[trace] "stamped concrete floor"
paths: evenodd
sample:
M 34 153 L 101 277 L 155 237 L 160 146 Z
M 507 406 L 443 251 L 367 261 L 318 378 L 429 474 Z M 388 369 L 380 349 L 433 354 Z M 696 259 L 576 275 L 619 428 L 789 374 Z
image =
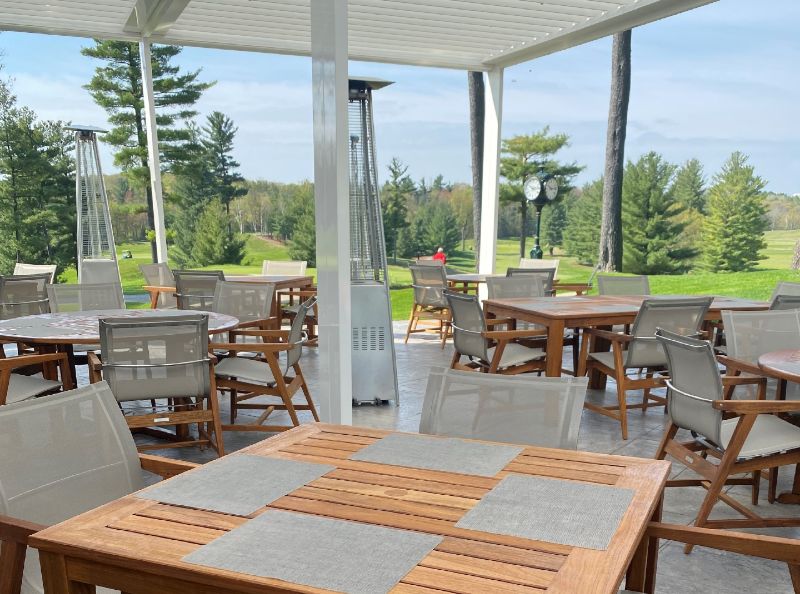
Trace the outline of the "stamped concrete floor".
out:
M 697 547 L 691 555 L 683 555 L 682 545 L 667 542 L 662 545 L 658 563 L 657 592 L 675 594 L 704 593 L 727 594 L 780 594 L 793 592 L 788 572 L 785 564 Z M 434 335 L 415 335 L 406 346 L 402 341 L 405 324 L 395 323 L 395 337 L 400 397 L 399 405 L 364 405 L 353 408 L 353 424 L 362 426 L 415 432 L 418 427 L 428 373 L 432 366 L 448 366 L 452 351 L 451 342 L 442 350 Z M 653 456 L 664 430 L 665 418 L 662 407 L 654 407 L 645 412 L 633 411 L 629 413 L 629 440 L 622 440 L 618 422 L 586 410 L 583 414 L 579 440 L 579 450 L 649 458 Z M 690 524 L 706 493 L 701 487 L 667 489 L 663 517 L 665 522 Z M 761 488 L 762 497 L 755 511 L 764 516 L 800 516 L 800 507 L 766 503 L 766 481 Z M 316 349 L 306 349 L 301 363 L 313 396 L 319 381 L 319 359 Z M 225 444 L 227 451 L 234 451 L 270 435 L 250 432 L 225 432 Z M 164 454 L 199 462 L 214 458 L 213 451 L 186 448 L 182 450 L 164 450 Z M 590 391 L 587 398 L 596 402 L 612 403 L 617 399 L 612 383 L 605 391 Z M 752 508 L 748 487 L 730 487 L 728 492 L 743 504 Z M 800 538 L 800 529 L 792 528 L 750 530 L 754 532 Z M 736 513 L 721 502 L 715 508 L 712 517 L 737 517 Z M 787 468 L 780 475 L 779 491 L 789 490 L 793 472 Z M 673 476 L 691 477 L 690 471 L 675 463 Z M 270 418 L 281 423 L 289 421 L 285 413 L 276 413 Z M 224 396 L 222 400 L 223 417 L 227 420 L 228 408 Z M 301 413 L 301 420 L 310 420 L 310 414 Z M 629 399 L 637 398 L 634 392 Z

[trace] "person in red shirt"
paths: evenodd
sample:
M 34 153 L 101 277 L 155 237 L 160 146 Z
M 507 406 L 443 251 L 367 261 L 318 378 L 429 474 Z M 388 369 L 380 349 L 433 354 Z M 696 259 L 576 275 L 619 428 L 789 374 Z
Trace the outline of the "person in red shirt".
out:
M 433 259 L 442 263 L 442 265 L 445 265 L 446 263 L 447 258 L 442 247 L 437 248 L 437 252 L 433 255 Z

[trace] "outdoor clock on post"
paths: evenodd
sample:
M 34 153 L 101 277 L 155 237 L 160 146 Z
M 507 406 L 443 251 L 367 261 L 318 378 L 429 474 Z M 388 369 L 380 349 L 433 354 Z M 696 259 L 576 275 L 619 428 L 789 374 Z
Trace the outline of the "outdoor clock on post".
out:
M 524 181 L 523 190 L 526 200 L 533 204 L 536 210 L 535 241 L 534 245 L 530 252 L 530 257 L 536 259 L 542 259 L 543 253 L 540 244 L 540 235 L 541 213 L 544 206 L 557 198 L 559 188 L 557 179 L 554 177 L 548 177 L 544 182 L 535 176 L 531 176 Z

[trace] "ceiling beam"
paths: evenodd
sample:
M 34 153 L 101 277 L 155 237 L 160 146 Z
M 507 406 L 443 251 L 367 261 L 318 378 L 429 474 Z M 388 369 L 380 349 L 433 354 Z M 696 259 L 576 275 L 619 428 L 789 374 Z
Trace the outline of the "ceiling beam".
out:
M 621 6 L 607 12 L 603 16 L 590 19 L 573 27 L 565 28 L 562 32 L 549 34 L 523 46 L 514 47 L 483 60 L 484 65 L 490 67 L 508 67 L 579 45 L 683 12 L 717 1 L 718 0 L 641 0 L 635 3 Z
M 135 5 L 123 29 L 125 33 L 148 37 L 153 34 L 165 34 L 179 17 L 191 0 L 137 0 Z

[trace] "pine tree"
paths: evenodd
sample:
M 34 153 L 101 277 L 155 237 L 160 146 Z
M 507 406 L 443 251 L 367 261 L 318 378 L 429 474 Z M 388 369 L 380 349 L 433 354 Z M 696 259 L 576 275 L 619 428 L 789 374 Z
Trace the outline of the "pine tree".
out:
M 316 267 L 316 233 L 315 206 L 313 188 L 309 183 L 300 187 L 294 198 L 295 207 L 298 211 L 295 220 L 292 237 L 289 243 L 289 256 L 296 260 L 306 260 L 311 267 Z
M 530 135 L 522 135 L 503 140 L 500 173 L 507 181 L 501 189 L 500 198 L 502 202 L 518 204 L 521 218 L 520 241 L 520 257 L 526 257 L 525 249 L 527 236 L 528 204 L 523 191 L 523 184 L 528 177 L 534 175 L 542 179 L 555 175 L 559 183 L 561 197 L 571 190 L 570 183 L 573 177 L 584 168 L 575 163 L 561 164 L 552 157 L 569 143 L 569 137 L 565 134 L 550 134 L 548 126 L 540 131 Z
M 419 209 L 416 214 L 412 219 L 409 226 L 401 231 L 398 241 L 398 250 L 401 256 L 405 258 L 414 258 L 418 256 L 425 255 L 428 250 L 425 244 L 425 231 L 427 215 L 424 209 Z
M 199 266 L 206 266 L 216 264 L 240 264 L 244 256 L 244 246 L 245 242 L 242 237 L 233 232 L 229 223 L 229 217 L 219 199 L 215 198 L 207 204 L 197 223 L 194 245 L 191 252 L 194 262 Z
M 686 271 L 697 252 L 689 247 L 678 245 L 677 239 L 687 224 L 676 219 L 685 208 L 675 200 L 672 183 L 675 168 L 655 152 L 649 152 L 634 163 L 629 161 L 625 169 L 623 185 L 624 271 L 636 274 L 671 274 Z
M 237 197 L 244 196 L 247 192 L 247 188 L 241 185 L 245 178 L 237 172 L 239 164 L 232 156 L 234 138 L 238 130 L 231 119 L 219 111 L 214 111 L 207 118 L 207 122 L 203 129 L 203 134 L 201 142 L 213 176 L 213 187 L 214 195 L 220 199 L 228 214 L 230 214 L 230 203 Z
M 427 209 L 425 230 L 423 237 L 423 249 L 427 252 L 431 254 L 439 247 L 444 248 L 445 253 L 449 253 L 453 251 L 457 248 L 460 237 L 456 220 L 448 203 L 439 201 L 431 204 Z
M 575 257 L 579 263 L 586 265 L 592 265 L 596 263 L 600 238 L 600 226 L 602 214 L 603 184 L 603 179 L 601 178 L 584 186 L 580 190 L 576 190 L 574 198 L 569 201 L 567 213 L 567 224 L 564 236 L 564 248 L 569 255 Z
M 408 168 L 398 158 L 393 158 L 388 166 L 389 174 L 389 180 L 385 183 L 381 192 L 381 200 L 386 248 L 396 262 L 398 250 L 398 239 L 402 230 L 408 226 L 407 215 L 407 204 L 415 190 L 414 182 L 407 173 Z
M 550 256 L 553 256 L 555 248 L 563 246 L 563 239 L 564 233 L 567 223 L 567 210 L 566 197 L 547 205 L 542 211 L 541 230 L 542 232 L 541 241 L 549 252 Z
M 706 213 L 706 200 L 705 181 L 702 164 L 696 159 L 690 159 L 678 170 L 675 178 L 673 190 L 676 200 L 686 208 L 701 213 Z
M 139 47 L 137 43 L 107 40 L 94 40 L 94 46 L 81 49 L 82 54 L 102 61 L 103 65 L 97 67 L 90 83 L 85 86 L 97 104 L 107 111 L 112 129 L 103 139 L 115 149 L 114 163 L 122 169 L 136 187 L 144 189 L 147 199 L 148 224 L 151 230 L 155 227 L 148 161 L 144 113 L 143 88 Z M 153 45 L 151 50 L 154 94 L 162 164 L 167 167 L 172 163 L 182 159 L 182 147 L 190 138 L 190 132 L 180 124 L 191 119 L 197 114 L 192 108 L 204 91 L 214 84 L 198 82 L 200 70 L 184 73 L 172 61 L 183 50 L 179 46 L 165 45 Z M 151 245 L 153 261 L 157 260 L 154 240 Z
M 748 164 L 748 157 L 740 152 L 734 152 L 714 177 L 712 186 L 708 192 L 708 214 L 703 225 L 703 258 L 705 267 L 715 272 L 722 271 L 736 272 L 752 270 L 758 261 L 765 257 L 760 253 L 765 248 L 764 233 L 768 228 L 764 192 L 766 182 L 755 174 L 754 167 Z

